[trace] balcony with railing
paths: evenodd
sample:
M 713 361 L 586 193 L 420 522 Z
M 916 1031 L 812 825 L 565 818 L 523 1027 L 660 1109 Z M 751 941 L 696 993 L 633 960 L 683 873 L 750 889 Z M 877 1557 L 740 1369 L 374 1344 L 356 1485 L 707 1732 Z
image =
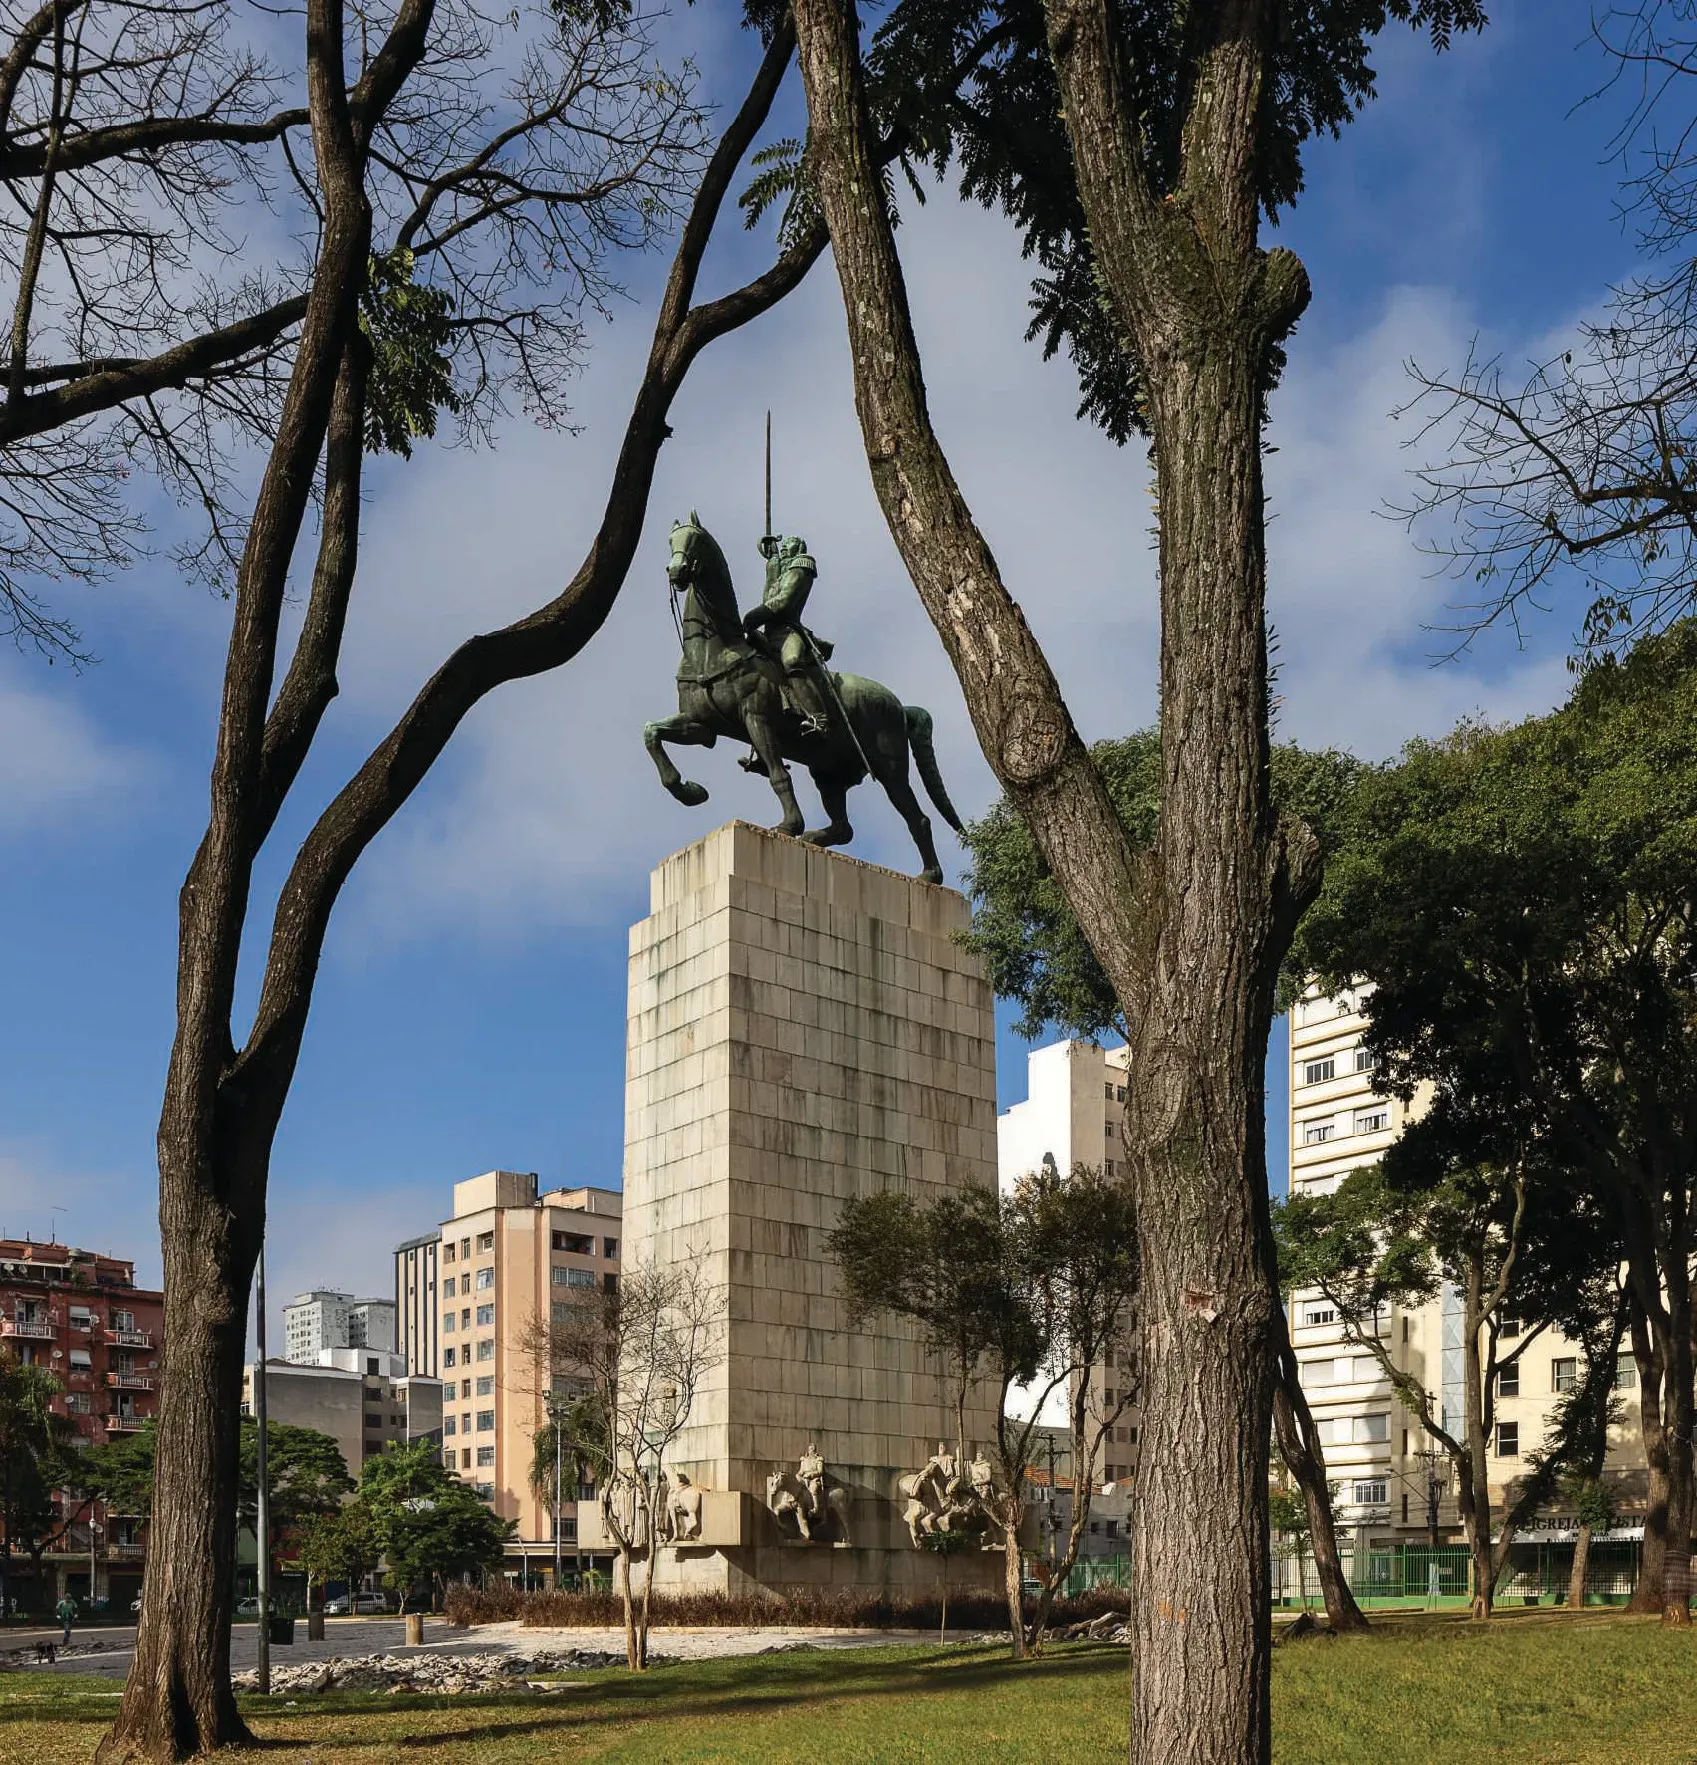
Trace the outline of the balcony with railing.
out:
M 0 1337 L 8 1337 L 43 1340 L 52 1340 L 56 1335 L 56 1326 L 44 1321 L 0 1317 Z
M 108 1342 L 116 1346 L 148 1349 L 153 1346 L 151 1334 L 145 1331 L 112 1327 L 106 1333 Z
M 108 1432 L 128 1432 L 139 1431 L 153 1418 L 132 1413 L 111 1412 L 102 1418 Z
M 154 1387 L 155 1381 L 153 1377 L 122 1371 L 108 1371 L 105 1376 L 108 1386 L 121 1389 L 151 1391 Z

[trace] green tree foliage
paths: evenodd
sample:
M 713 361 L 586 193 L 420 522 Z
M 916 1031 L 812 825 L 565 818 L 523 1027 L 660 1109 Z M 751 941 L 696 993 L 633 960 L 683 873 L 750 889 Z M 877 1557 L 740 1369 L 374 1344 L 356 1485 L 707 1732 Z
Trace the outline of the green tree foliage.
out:
M 1120 1004 L 1021 815 L 1004 797 L 967 829 L 964 838 L 971 858 L 966 883 L 974 904 L 974 923 L 966 942 L 985 960 L 996 992 L 1022 1007 L 1017 1033 L 1034 1040 L 1051 1023 L 1084 1039 L 1124 1033 Z M 1279 812 L 1306 819 L 1330 855 L 1348 842 L 1355 788 L 1364 771 L 1362 763 L 1337 750 L 1306 750 L 1288 742 L 1271 748 L 1273 800 Z M 1116 808 L 1136 844 L 1146 850 L 1155 838 L 1159 810 L 1160 772 L 1159 730 L 1152 726 L 1124 738 L 1096 743 L 1091 752 Z
M 366 387 L 365 427 L 367 452 L 393 452 L 410 459 L 414 439 L 434 437 L 439 409 L 455 413 L 462 408 L 450 356 L 452 299 L 444 290 L 416 281 L 414 253 L 401 246 L 390 253 L 370 257 L 367 283 L 360 300 L 359 327 L 371 355 Z
M 531 1491 L 552 1513 L 556 1489 L 556 1437 L 558 1433 L 561 1501 L 574 1502 L 579 1484 L 592 1479 L 609 1461 L 607 1420 L 603 1407 L 593 1393 L 585 1393 L 572 1399 L 558 1398 L 558 1419 L 549 1419 L 535 1432 L 529 1478 Z
M 434 1601 L 453 1578 L 499 1566 L 505 1542 L 515 1534 L 515 1523 L 498 1518 L 470 1487 L 445 1469 L 434 1446 L 422 1440 L 368 1459 L 362 1469 L 359 1496 L 388 1569 L 390 1585 L 406 1600 L 416 1589 L 428 1589 Z
M 1655 1362 L 1644 1422 L 1652 1471 L 1651 1550 L 1688 1534 L 1692 1492 L 1691 1260 L 1697 1138 L 1697 628 L 1689 621 L 1587 669 L 1562 709 L 1506 730 L 1466 724 L 1444 742 L 1411 744 L 1399 765 L 1369 775 L 1357 797 L 1355 834 L 1298 934 L 1298 957 L 1330 986 L 1370 981 L 1368 1042 L 1390 1087 L 1406 1097 L 1430 1085 L 1433 1105 L 1413 1138 L 1457 1158 L 1471 1144 L 1534 1143 L 1568 1169 L 1567 1189 L 1552 1202 L 1551 1230 L 1605 1231 L 1620 1242 Z M 1666 1611 L 1679 1623 L 1685 1611 L 1685 1553 L 1669 1549 Z
M 335 1438 L 319 1431 L 274 1421 L 267 1421 L 267 1457 L 271 1523 L 277 1538 L 317 1516 L 335 1514 L 355 1487 Z M 102 1499 L 115 1513 L 146 1514 L 151 1506 L 157 1430 L 150 1425 L 129 1436 L 113 1438 L 83 1453 L 79 1467 L 79 1485 Z M 251 1531 L 257 1526 L 257 1421 L 244 1417 L 241 1433 L 237 1511 L 241 1525 Z
M 300 1531 L 296 1541 L 296 1559 L 308 1579 L 309 1594 L 314 1581 L 321 1586 L 336 1578 L 345 1580 L 350 1590 L 357 1589 L 379 1562 L 382 1552 L 371 1510 L 364 1500 L 357 1498 L 331 1512 L 314 1515 Z
M 1099 293 L 1096 265 L 1072 173 L 1071 152 L 1046 37 L 1042 0 L 896 0 L 869 42 L 867 80 L 874 112 L 909 145 L 911 156 L 942 174 L 956 167 L 963 196 L 1003 210 L 1021 232 L 1024 254 L 1036 264 L 1029 336 L 1041 340 L 1046 357 L 1066 348 L 1077 368 L 1082 394 L 1081 411 L 1120 443 L 1147 431 L 1137 360 Z M 1316 136 L 1336 136 L 1375 93 L 1371 41 L 1393 20 L 1427 30 L 1436 48 L 1485 23 L 1484 0 L 1290 0 L 1278 7 L 1256 148 L 1261 199 L 1267 218 L 1277 220 L 1303 190 L 1303 150 Z M 1180 133 L 1190 109 L 1196 25 L 1190 0 L 1127 0 L 1115 10 L 1123 40 L 1127 118 L 1135 119 L 1156 193 L 1170 196 L 1179 164 Z
M 65 1527 L 66 1515 L 55 1493 L 67 1483 L 76 1456 L 74 1423 L 51 1409 L 52 1400 L 64 1390 L 62 1384 L 46 1367 L 22 1362 L 9 1351 L 0 1350 L 0 1523 L 6 1558 L 15 1553 L 29 1556 L 37 1567 L 31 1586 L 40 1590 L 39 1560 L 48 1543 Z M 5 1558 L 0 1557 L 0 1596 L 4 1596 Z

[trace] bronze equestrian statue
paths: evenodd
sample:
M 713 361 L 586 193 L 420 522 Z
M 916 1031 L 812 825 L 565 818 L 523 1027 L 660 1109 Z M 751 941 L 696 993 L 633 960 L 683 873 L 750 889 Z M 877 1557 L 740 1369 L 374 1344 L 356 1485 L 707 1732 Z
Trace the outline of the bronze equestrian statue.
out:
M 666 750 L 667 743 L 713 747 L 720 736 L 749 742 L 753 752 L 740 763 L 768 777 L 783 809 L 778 830 L 824 847 L 844 845 L 854 834 L 846 812 L 847 792 L 869 775 L 877 779 L 906 823 L 922 860 L 925 881 L 943 881 L 929 821 L 909 782 L 909 752 L 935 808 L 957 834 L 963 828 L 936 766 L 930 713 L 904 704 L 885 686 L 868 678 L 825 669 L 831 647 L 808 631 L 800 618 L 818 568 L 799 539 L 761 541 L 768 564 L 763 604 L 741 618 L 728 565 L 718 544 L 693 512 L 671 530 L 670 592 L 683 595 L 677 716 L 645 725 L 644 738 L 666 790 L 688 806 L 707 801 L 706 787 L 682 777 Z M 806 832 L 786 761 L 809 770 L 828 816 L 827 826 Z

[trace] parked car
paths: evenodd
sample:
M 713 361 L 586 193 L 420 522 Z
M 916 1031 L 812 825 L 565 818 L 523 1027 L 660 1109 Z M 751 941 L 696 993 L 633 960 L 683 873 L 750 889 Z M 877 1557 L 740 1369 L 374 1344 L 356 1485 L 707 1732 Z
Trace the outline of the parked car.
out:
M 257 1616 L 260 1609 L 260 1603 L 257 1596 L 246 1596 L 237 1601 L 235 1611 L 237 1616 Z
M 345 1594 L 332 1599 L 325 1604 L 324 1611 L 327 1616 L 342 1616 L 358 1614 L 382 1614 L 389 1610 L 387 1598 L 380 1592 L 360 1592 L 356 1594 Z

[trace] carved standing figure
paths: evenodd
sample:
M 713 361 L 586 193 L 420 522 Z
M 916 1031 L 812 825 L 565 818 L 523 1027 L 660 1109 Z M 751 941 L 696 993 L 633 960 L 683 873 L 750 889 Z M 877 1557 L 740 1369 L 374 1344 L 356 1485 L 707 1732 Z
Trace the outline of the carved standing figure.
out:
M 714 746 L 720 737 L 748 741 L 753 751 L 741 764 L 768 777 L 782 809 L 778 830 L 824 847 L 844 845 L 854 836 L 847 814 L 847 792 L 870 775 L 877 779 L 909 828 L 928 882 L 943 880 L 930 823 L 909 781 L 910 755 L 933 805 L 952 829 L 962 830 L 935 761 L 930 713 L 917 706 L 905 706 L 889 688 L 862 676 L 827 671 L 822 663 L 830 648 L 807 632 L 799 618 L 818 568 L 798 540 L 787 541 L 771 559 L 767 598 L 743 620 L 723 552 L 694 512 L 671 531 L 670 592 L 683 595 L 677 716 L 646 724 L 643 738 L 665 789 L 690 807 L 708 800 L 705 786 L 681 777 L 666 744 Z M 824 827 L 806 831 L 787 763 L 792 760 L 809 770 L 828 816 Z

